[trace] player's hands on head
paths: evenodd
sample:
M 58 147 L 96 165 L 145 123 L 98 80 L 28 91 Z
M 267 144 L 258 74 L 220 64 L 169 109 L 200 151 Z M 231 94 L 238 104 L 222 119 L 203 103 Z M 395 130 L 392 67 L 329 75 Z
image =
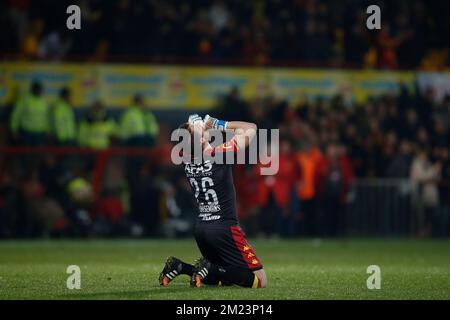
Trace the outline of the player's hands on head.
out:
M 206 130 L 211 129 L 219 130 L 221 131 L 225 131 L 227 128 L 228 121 L 220 120 L 216 118 L 209 116 L 211 115 L 206 115 L 203 120 L 205 127 Z

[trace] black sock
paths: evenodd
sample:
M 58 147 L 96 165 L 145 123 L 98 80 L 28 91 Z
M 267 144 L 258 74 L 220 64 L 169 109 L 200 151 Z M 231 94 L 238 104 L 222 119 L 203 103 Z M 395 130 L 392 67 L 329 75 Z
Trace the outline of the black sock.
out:
M 181 262 L 181 271 L 180 269 L 178 270 L 180 274 L 183 274 L 191 276 L 193 275 L 195 267 L 193 265 L 186 263 L 182 261 Z
M 253 287 L 255 283 L 255 279 L 256 275 L 250 270 L 231 266 L 223 267 L 212 264 L 207 276 L 203 281 L 206 284 L 218 284 L 219 281 L 226 285 L 227 284 L 233 284 L 238 285 L 244 287 Z
M 220 281 L 219 280 L 216 273 L 214 271 L 213 273 L 209 272 L 207 276 L 202 280 L 202 284 L 203 283 L 207 285 L 218 285 Z

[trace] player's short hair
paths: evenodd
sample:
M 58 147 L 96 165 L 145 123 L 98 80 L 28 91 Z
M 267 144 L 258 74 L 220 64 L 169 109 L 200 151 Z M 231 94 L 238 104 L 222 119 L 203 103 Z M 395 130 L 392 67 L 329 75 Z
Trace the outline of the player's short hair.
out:
M 188 130 L 190 134 L 190 150 L 193 151 L 194 149 L 194 134 L 193 129 L 192 131 L 188 122 L 184 122 L 186 123 L 183 123 L 177 128 L 183 130 Z M 191 157 L 193 158 L 193 153 L 192 151 Z
M 186 123 L 182 123 L 178 128 L 179 129 L 185 129 L 191 132 L 190 127 L 188 122 L 184 122 Z

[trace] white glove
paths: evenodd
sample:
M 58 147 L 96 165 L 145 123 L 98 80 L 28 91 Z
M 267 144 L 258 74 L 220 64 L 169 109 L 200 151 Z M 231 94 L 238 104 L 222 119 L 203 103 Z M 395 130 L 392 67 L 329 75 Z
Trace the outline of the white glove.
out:
M 225 121 L 214 118 L 208 115 L 206 115 L 203 121 L 204 123 L 205 129 L 214 129 L 222 131 L 225 131 L 227 128 L 227 124 L 229 124 Z
M 204 123 L 201 117 L 197 114 L 191 114 L 188 119 L 188 123 L 191 125 L 202 125 L 200 126 L 204 127 Z

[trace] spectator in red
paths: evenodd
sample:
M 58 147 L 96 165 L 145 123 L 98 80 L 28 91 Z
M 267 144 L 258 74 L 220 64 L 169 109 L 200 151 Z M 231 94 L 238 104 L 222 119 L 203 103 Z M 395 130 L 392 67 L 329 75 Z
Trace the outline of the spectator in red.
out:
M 291 236 L 295 234 L 298 215 L 298 210 L 294 210 L 295 206 L 293 197 L 297 198 L 295 187 L 300 176 L 300 169 L 293 153 L 291 143 L 288 139 L 281 139 L 279 147 L 279 155 L 277 160 L 279 161 L 279 170 L 277 174 L 272 176 L 261 176 L 259 190 L 262 209 L 262 214 L 261 221 L 263 230 L 267 235 L 271 235 L 275 233 L 285 236 Z M 267 166 L 271 164 L 264 165 L 259 163 L 256 167 L 258 175 L 261 168 Z
M 401 38 L 392 36 L 390 26 L 386 23 L 380 31 L 377 37 L 376 42 L 377 48 L 378 66 L 383 69 L 398 69 L 397 50 L 401 43 Z
M 260 218 L 261 207 L 264 201 L 264 184 L 261 183 L 262 177 L 257 169 L 254 165 L 236 165 L 234 173 L 235 184 L 238 208 L 237 209 L 239 218 L 245 227 L 247 233 L 252 234 L 256 234 L 260 232 Z
M 333 144 L 329 144 L 326 149 L 326 155 L 318 162 L 317 169 L 317 190 L 319 202 L 319 229 L 322 235 L 329 236 L 336 236 L 340 235 L 344 232 L 343 228 L 345 220 L 345 204 L 351 181 L 353 174 L 349 159 L 346 155 L 344 147 Z

